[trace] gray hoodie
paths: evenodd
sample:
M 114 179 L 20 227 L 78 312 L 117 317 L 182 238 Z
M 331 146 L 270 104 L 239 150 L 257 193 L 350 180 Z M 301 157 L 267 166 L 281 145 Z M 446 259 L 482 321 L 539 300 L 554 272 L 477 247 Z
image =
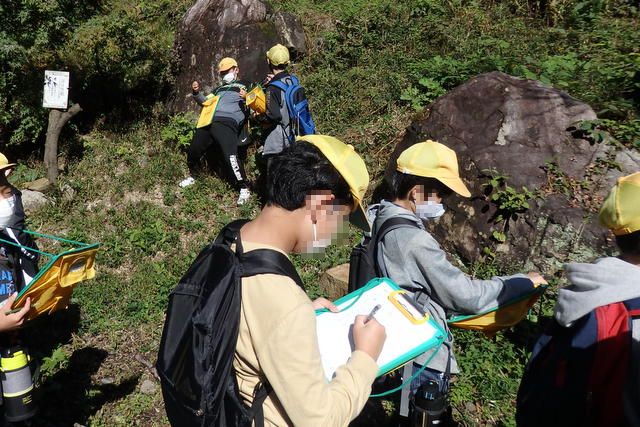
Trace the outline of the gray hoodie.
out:
M 635 298 L 640 296 L 640 267 L 613 257 L 598 259 L 595 263 L 572 263 L 565 265 L 565 272 L 571 284 L 559 290 L 557 302 L 555 309 L 555 317 L 559 324 L 566 327 L 598 307 Z
M 216 95 L 220 96 L 214 115 L 214 120 L 219 119 L 224 119 L 233 121 L 240 129 L 244 124 L 248 115 L 248 110 L 244 99 L 240 95 L 240 90 L 248 90 L 247 85 L 239 81 L 235 81 L 231 83 L 224 84 L 213 91 L 210 95 L 206 96 L 201 92 L 197 92 L 192 94 L 195 101 L 201 106 L 207 99 Z
M 598 259 L 595 263 L 572 263 L 565 265 L 565 271 L 571 284 L 559 290 L 557 303 L 555 309 L 555 318 L 559 324 L 566 327 L 598 307 L 640 297 L 640 267 L 613 257 Z M 631 426 L 640 426 L 640 365 L 637 354 L 640 349 L 640 321 L 635 320 L 633 327 L 633 339 L 632 360 L 637 361 L 632 366 L 629 378 L 636 378 L 627 383 L 624 398 L 624 410 L 627 423 Z
M 394 229 L 384 236 L 377 253 L 377 261 L 382 273 L 404 289 L 413 290 L 416 301 L 424 306 L 431 316 L 447 331 L 446 317 L 450 313 L 476 314 L 499 306 L 499 297 L 504 295 L 505 281 L 512 278 L 526 278 L 525 274 L 506 277 L 494 277 L 490 280 L 479 280 L 471 278 L 449 262 L 445 253 L 435 239 L 426 231 L 422 222 L 416 215 L 404 208 L 387 201 L 381 201 L 373 228 L 373 235 L 385 220 L 395 216 L 413 220 L 420 229 L 405 227 Z M 455 358 L 447 348 L 443 347 L 429 364 L 429 368 L 445 372 L 448 358 L 451 357 L 451 373 L 459 372 Z M 424 364 L 432 353 L 428 352 L 414 359 L 416 363 Z M 454 338 L 448 333 L 448 342 L 450 348 Z

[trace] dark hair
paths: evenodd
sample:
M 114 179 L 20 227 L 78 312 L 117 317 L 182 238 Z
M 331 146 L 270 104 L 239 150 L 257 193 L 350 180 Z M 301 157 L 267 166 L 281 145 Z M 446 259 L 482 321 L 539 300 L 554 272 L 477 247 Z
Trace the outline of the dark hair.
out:
M 267 194 L 267 204 L 279 206 L 290 211 L 303 207 L 305 203 L 305 198 L 314 191 L 321 190 L 328 190 L 335 196 L 337 204 L 353 206 L 353 198 L 348 184 L 335 168 L 316 146 L 304 141 L 300 141 L 293 144 L 272 160 L 268 171 Z
M 624 235 L 616 236 L 616 242 L 619 248 L 623 255 L 627 255 L 640 256 L 640 230 Z
M 285 71 L 286 71 L 289 65 L 290 64 L 283 64 L 275 65 L 270 62 L 269 61 L 269 66 L 271 71 L 279 70 L 280 72 Z
M 419 185 L 423 186 L 426 195 L 434 190 L 439 196 L 443 198 L 453 193 L 453 191 L 438 180 L 434 178 L 422 177 L 414 175 L 402 173 L 398 171 L 395 171 L 390 184 L 391 194 L 392 199 L 406 199 L 410 191 L 414 186 Z

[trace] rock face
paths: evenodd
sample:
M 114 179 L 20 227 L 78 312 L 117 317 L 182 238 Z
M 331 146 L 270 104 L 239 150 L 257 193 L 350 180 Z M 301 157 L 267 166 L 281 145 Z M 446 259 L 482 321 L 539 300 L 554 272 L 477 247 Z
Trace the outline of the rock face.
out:
M 47 190 L 51 185 L 51 184 L 47 178 L 42 178 L 23 184 L 23 188 L 30 190 L 41 192 L 43 192 Z
M 301 23 L 292 15 L 280 12 L 272 13 L 266 3 L 260 0 L 198 0 L 185 15 L 176 39 L 175 50 L 177 68 L 174 92 L 169 102 L 169 107 L 175 111 L 185 111 L 196 108 L 196 104 L 191 100 L 191 81 L 198 80 L 207 92 L 218 85 L 217 64 L 223 57 L 232 56 L 238 61 L 242 79 L 253 81 L 262 81 L 268 71 L 266 60 L 266 51 L 276 43 L 281 43 L 289 48 L 293 58 L 306 53 L 305 39 Z
M 26 190 L 22 190 L 22 199 L 24 210 L 28 214 L 41 207 L 45 205 L 50 203 L 50 201 L 43 193 L 36 191 L 29 190 L 25 189 Z
M 609 233 L 597 224 L 597 211 L 603 198 L 617 177 L 640 170 L 640 157 L 637 152 L 627 151 L 618 152 L 604 144 L 594 144 L 580 137 L 571 129 L 576 122 L 595 119 L 596 115 L 589 106 L 556 89 L 547 87 L 536 81 L 520 79 L 498 72 L 478 76 L 437 100 L 427 112 L 425 117 L 412 124 L 396 147 L 386 171 L 387 178 L 394 172 L 396 159 L 402 151 L 415 143 L 430 139 L 437 140 L 456 151 L 462 177 L 473 194 L 470 201 L 454 195 L 447 201 L 448 211 L 440 220 L 429 224 L 439 241 L 468 261 L 476 260 L 484 252 L 521 268 L 540 268 L 549 272 L 560 266 L 557 261 L 592 258 L 606 247 Z M 506 184 L 520 194 L 525 194 L 524 186 L 537 195 L 528 199 L 529 209 L 503 186 L 488 186 L 491 177 L 507 176 Z M 497 206 L 504 200 L 512 207 L 502 210 Z M 384 196 L 384 190 L 379 189 L 378 196 Z M 623 171 L 612 168 L 617 163 Z

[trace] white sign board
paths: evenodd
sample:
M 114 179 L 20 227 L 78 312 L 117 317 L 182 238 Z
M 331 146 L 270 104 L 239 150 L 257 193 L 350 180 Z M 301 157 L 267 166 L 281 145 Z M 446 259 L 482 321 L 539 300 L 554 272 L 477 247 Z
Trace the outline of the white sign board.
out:
M 43 99 L 43 107 L 48 108 L 67 109 L 68 107 L 69 72 L 61 71 L 56 71 L 46 70 L 45 73 Z

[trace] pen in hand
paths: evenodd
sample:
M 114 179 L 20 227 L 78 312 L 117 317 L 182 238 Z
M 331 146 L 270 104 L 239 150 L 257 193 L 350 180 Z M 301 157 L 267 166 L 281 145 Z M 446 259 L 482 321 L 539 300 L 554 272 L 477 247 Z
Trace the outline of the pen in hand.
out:
M 366 319 L 364 320 L 364 324 L 365 324 L 374 318 L 375 313 L 381 308 L 381 305 L 379 304 L 375 306 L 368 315 Z

